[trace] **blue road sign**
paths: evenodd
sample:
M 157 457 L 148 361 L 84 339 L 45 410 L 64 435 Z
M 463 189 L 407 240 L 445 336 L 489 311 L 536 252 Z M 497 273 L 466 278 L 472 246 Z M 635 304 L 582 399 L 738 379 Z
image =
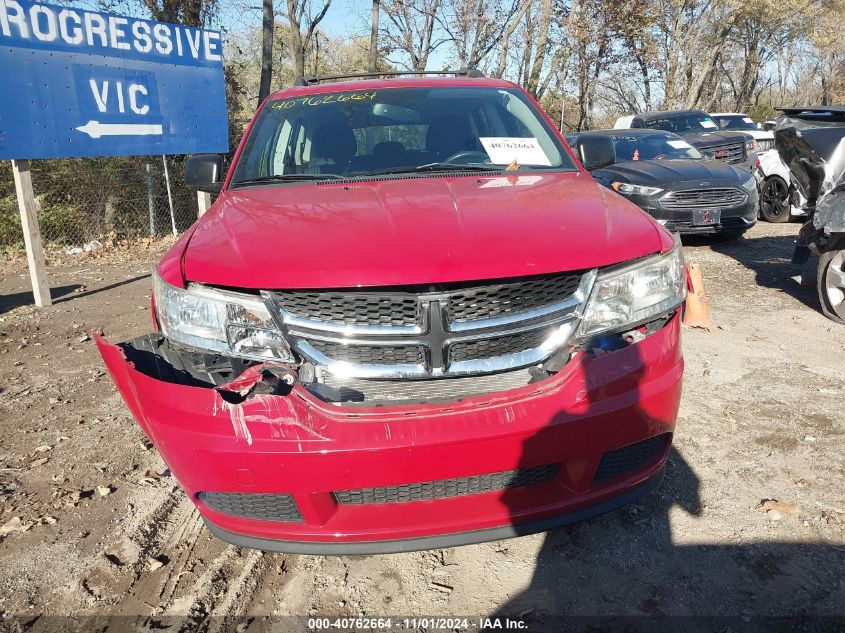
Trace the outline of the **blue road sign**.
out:
M 220 32 L 21 0 L 0 0 L 0 159 L 26 159 L 95 156 L 115 156 L 222 152 L 229 151 L 221 39 Z

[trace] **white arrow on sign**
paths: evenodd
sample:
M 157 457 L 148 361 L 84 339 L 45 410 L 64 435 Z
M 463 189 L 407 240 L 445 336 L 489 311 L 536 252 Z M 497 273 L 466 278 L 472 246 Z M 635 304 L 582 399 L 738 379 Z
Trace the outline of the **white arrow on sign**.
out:
M 132 136 L 163 135 L 163 129 L 161 124 L 138 124 L 106 123 L 90 120 L 87 124 L 74 128 L 77 130 L 87 134 L 93 139 L 97 139 L 103 136 Z

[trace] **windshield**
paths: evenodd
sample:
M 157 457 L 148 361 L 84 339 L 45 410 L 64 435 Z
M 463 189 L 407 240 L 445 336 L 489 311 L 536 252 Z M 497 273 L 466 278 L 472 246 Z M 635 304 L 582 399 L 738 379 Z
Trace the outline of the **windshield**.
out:
M 705 158 L 699 151 L 678 136 L 673 134 L 624 135 L 612 136 L 617 162 L 632 160 L 692 159 L 699 160 Z
M 724 116 L 714 117 L 721 129 L 732 130 L 757 131 L 758 128 L 751 118 L 743 115 L 738 115 L 734 116 Z
M 436 87 L 432 88 L 400 88 L 330 92 L 268 102 L 259 116 L 239 158 L 232 181 L 234 185 L 287 179 L 296 180 L 362 176 L 432 170 L 442 171 L 501 170 L 516 163 L 520 171 L 544 169 L 576 169 L 570 158 L 548 124 L 520 91 L 494 88 L 464 87 Z
M 649 128 L 658 129 L 681 134 L 693 132 L 702 132 L 715 130 L 719 127 L 708 114 L 692 112 L 680 115 L 669 115 L 655 119 L 644 121 L 644 127 Z

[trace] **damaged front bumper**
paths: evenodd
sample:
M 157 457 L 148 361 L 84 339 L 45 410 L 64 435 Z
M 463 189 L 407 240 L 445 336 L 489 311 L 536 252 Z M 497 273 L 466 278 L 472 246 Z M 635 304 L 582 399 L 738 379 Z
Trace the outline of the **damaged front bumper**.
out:
M 304 553 L 374 553 L 450 546 L 538 531 L 607 511 L 644 494 L 658 480 L 669 452 L 680 397 L 683 366 L 679 342 L 679 318 L 676 313 L 665 326 L 636 343 L 609 353 L 576 353 L 559 372 L 539 382 L 443 403 L 341 406 L 323 401 L 299 383 L 295 372 L 283 366 L 259 365 L 236 369 L 237 382 L 218 385 L 197 380 L 158 357 L 166 372 L 151 371 L 132 344 L 114 345 L 97 336 L 97 345 L 114 381 L 132 413 L 216 535 L 243 546 Z

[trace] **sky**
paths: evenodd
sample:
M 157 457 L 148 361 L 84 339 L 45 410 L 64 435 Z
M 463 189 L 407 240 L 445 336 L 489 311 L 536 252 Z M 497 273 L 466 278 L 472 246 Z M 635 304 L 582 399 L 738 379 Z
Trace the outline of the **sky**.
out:
M 372 4 L 371 0 L 332 0 L 332 4 L 319 26 L 329 37 L 348 37 L 352 35 L 368 35 L 370 31 L 371 8 Z M 261 0 L 220 0 L 223 9 L 217 20 L 210 28 L 219 28 L 236 35 L 252 28 L 259 28 L 261 24 Z M 110 12 L 120 15 L 149 18 L 148 13 L 140 0 L 45 0 L 54 3 L 78 6 L 88 9 L 102 11 L 104 5 L 114 7 Z M 448 55 L 446 45 L 433 52 L 429 59 L 428 69 L 439 69 L 445 67 Z M 310 0 L 312 12 L 316 13 L 322 6 L 321 0 Z M 284 0 L 275 0 L 278 14 L 278 5 Z M 381 21 L 384 26 L 385 17 L 382 12 Z

